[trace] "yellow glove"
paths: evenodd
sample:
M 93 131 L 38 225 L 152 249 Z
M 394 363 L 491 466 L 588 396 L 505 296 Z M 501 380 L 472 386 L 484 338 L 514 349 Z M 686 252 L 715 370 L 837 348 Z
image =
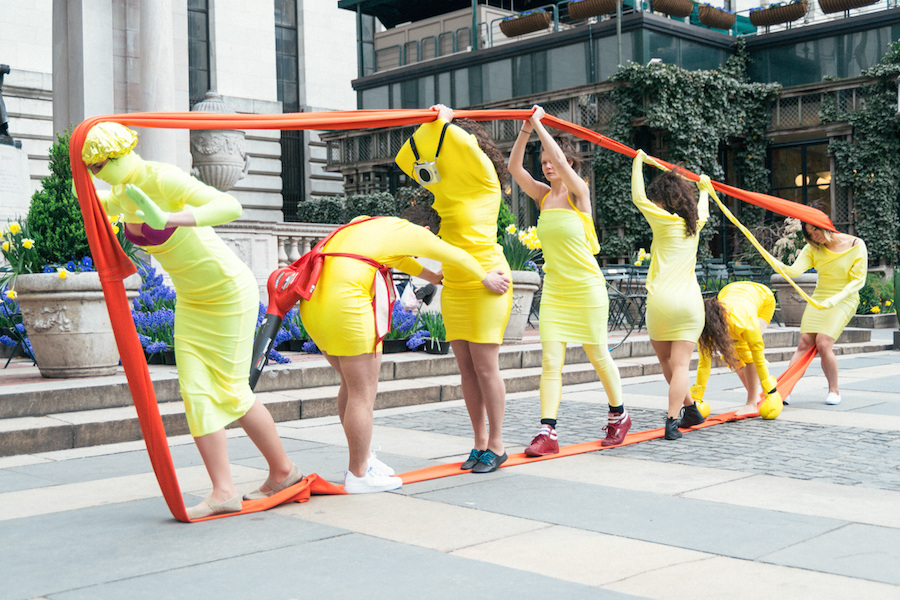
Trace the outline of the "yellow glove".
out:
M 764 401 L 759 406 L 759 410 L 760 416 L 767 420 L 771 420 L 776 418 L 781 414 L 783 407 L 783 402 L 781 396 L 777 389 L 772 389 L 771 392 L 767 393 Z

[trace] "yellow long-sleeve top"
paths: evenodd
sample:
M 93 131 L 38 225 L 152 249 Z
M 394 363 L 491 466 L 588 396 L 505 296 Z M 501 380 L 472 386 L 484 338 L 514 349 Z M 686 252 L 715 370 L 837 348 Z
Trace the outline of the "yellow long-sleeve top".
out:
M 435 158 L 442 130 L 447 122 L 439 119 L 422 125 L 413 133 L 421 162 L 435 160 L 441 181 L 423 186 L 435 195 L 433 207 L 441 217 L 440 239 L 469 253 L 486 271 L 499 270 L 509 274 L 509 266 L 497 241 L 497 219 L 502 199 L 500 182 L 492 162 L 478 144 L 475 136 L 452 124 L 447 127 L 439 155 Z M 486 290 L 452 264 L 444 268 L 441 306 L 448 340 L 463 340 L 471 342 L 501 344 L 512 306 L 512 287 L 502 296 Z M 408 139 L 395 158 L 396 164 L 413 179 L 415 159 Z
M 700 193 L 698 204 L 699 216 L 695 236 L 686 236 L 685 221 L 679 216 L 667 211 L 649 200 L 646 195 L 643 176 L 643 163 L 639 155 L 633 162 L 632 183 L 632 201 L 648 221 L 653 233 L 651 248 L 651 263 L 647 277 L 646 323 L 651 339 L 661 341 L 675 341 L 679 340 L 696 342 L 703 328 L 704 316 L 702 295 L 695 273 L 696 259 L 700 231 L 708 219 L 708 194 L 704 191 Z
M 855 237 L 853 245 L 845 251 L 836 253 L 821 245 L 817 248 L 810 244 L 805 245 L 791 267 L 778 263 L 788 276 L 795 277 L 805 272 L 811 268 L 815 268 L 818 274 L 817 283 L 812 298 L 821 304 L 826 303 L 830 308 L 819 309 L 807 304 L 801 322 L 801 333 L 821 333 L 837 339 L 856 311 L 859 303 L 859 291 L 866 283 L 868 254 L 864 241 Z
M 774 294 L 768 287 L 752 282 L 734 282 L 722 288 L 718 295 L 718 299 L 726 310 L 730 334 L 735 343 L 735 351 L 742 364 L 753 362 L 764 392 L 769 392 L 776 387 L 775 378 L 770 375 L 764 353 L 763 333 L 758 319 L 771 320 L 775 304 Z M 711 367 L 711 355 L 706 352 L 700 352 L 695 387 L 701 390 L 699 397 L 695 395 L 695 400 L 700 400 L 708 383 Z
M 373 284 L 376 271 L 375 267 L 356 259 L 344 257 L 326 257 L 318 284 L 310 300 L 300 302 L 299 309 L 303 324 L 318 347 L 327 354 L 339 356 L 352 356 L 372 353 L 375 349 L 375 330 L 372 303 L 374 292 Z M 415 276 L 422 272 L 423 266 L 412 257 L 425 257 L 440 261 L 445 269 L 449 266 L 465 274 L 467 283 L 474 282 L 480 283 L 488 274 L 471 255 L 439 239 L 425 228 L 395 217 L 385 217 L 363 222 L 339 231 L 323 248 L 323 252 L 351 253 L 366 256 L 378 262 Z
M 129 236 L 146 249 L 170 276 L 176 292 L 174 348 L 178 365 L 179 385 L 191 434 L 196 437 L 215 432 L 246 414 L 255 400 L 248 381 L 254 334 L 259 307 L 259 289 L 251 271 L 216 234 L 210 225 L 228 222 L 241 215 L 241 206 L 234 198 L 200 182 L 176 167 L 142 160 L 133 152 L 119 159 L 127 168 L 123 181 L 107 192 L 99 192 L 98 196 L 108 214 L 124 214 L 126 224 L 140 225 L 140 233 L 130 231 Z M 162 231 L 152 229 L 136 215 L 137 208 L 124 192 L 127 183 L 136 185 L 166 212 L 177 212 L 189 206 L 195 217 L 198 227 L 179 227 Z

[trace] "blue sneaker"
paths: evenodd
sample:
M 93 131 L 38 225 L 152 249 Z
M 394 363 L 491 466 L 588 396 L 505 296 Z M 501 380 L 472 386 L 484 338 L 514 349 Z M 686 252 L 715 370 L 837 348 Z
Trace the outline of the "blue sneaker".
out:
M 496 455 L 496 454 L 488 449 L 482 452 L 477 464 L 472 469 L 472 473 L 488 473 L 496 471 L 507 459 L 507 454 L 505 453 L 501 456 Z
M 473 448 L 470 453 L 468 458 L 460 467 L 461 470 L 469 470 L 473 468 L 478 462 L 482 454 L 487 451 L 483 450 L 478 450 Z

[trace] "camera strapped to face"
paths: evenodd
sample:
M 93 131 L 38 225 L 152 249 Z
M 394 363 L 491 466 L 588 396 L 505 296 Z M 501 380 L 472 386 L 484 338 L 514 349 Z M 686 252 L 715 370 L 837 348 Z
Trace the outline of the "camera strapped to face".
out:
M 435 184 L 441 180 L 440 174 L 437 167 L 436 162 L 440 152 L 446 131 L 450 123 L 445 123 L 442 129 L 433 161 L 423 161 L 420 156 L 414 139 L 414 135 L 409 138 L 410 146 L 416 162 L 413 167 L 414 178 L 421 184 L 426 185 Z

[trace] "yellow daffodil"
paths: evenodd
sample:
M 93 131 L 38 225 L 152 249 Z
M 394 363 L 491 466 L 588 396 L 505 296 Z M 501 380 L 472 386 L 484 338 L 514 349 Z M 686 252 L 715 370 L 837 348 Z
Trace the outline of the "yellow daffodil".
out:
M 112 230 L 114 234 L 118 234 L 119 232 L 119 227 L 116 225 L 112 225 Z
M 516 233 L 516 226 L 513 224 L 511 224 L 506 227 L 506 232 L 511 234 Z
M 15 291 L 13 290 L 8 290 L 6 293 L 6 297 L 10 299 L 16 299 L 17 295 Z
M 10 248 L 10 244 L 8 241 L 4 241 L 2 244 L 2 249 L 4 252 L 8 252 Z
M 871 308 L 871 313 L 876 314 L 881 312 L 881 310 L 879 306 L 875 306 Z
M 639 260 L 634 263 L 635 266 L 641 266 L 641 262 L 643 262 Z
M 890 307 L 892 305 L 892 301 L 891 300 L 887 300 L 886 299 L 885 304 L 886 307 Z
M 62 267 L 58 267 L 57 270 L 58 277 L 61 279 L 66 279 L 68 275 L 68 271 L 64 268 Z
M 31 249 L 34 245 L 34 240 L 29 238 L 25 238 L 22 242 L 22 246 L 27 249 Z
M 17 223 L 14 223 L 10 224 L 9 229 L 12 234 L 16 234 L 20 232 L 21 230 L 21 226 Z

